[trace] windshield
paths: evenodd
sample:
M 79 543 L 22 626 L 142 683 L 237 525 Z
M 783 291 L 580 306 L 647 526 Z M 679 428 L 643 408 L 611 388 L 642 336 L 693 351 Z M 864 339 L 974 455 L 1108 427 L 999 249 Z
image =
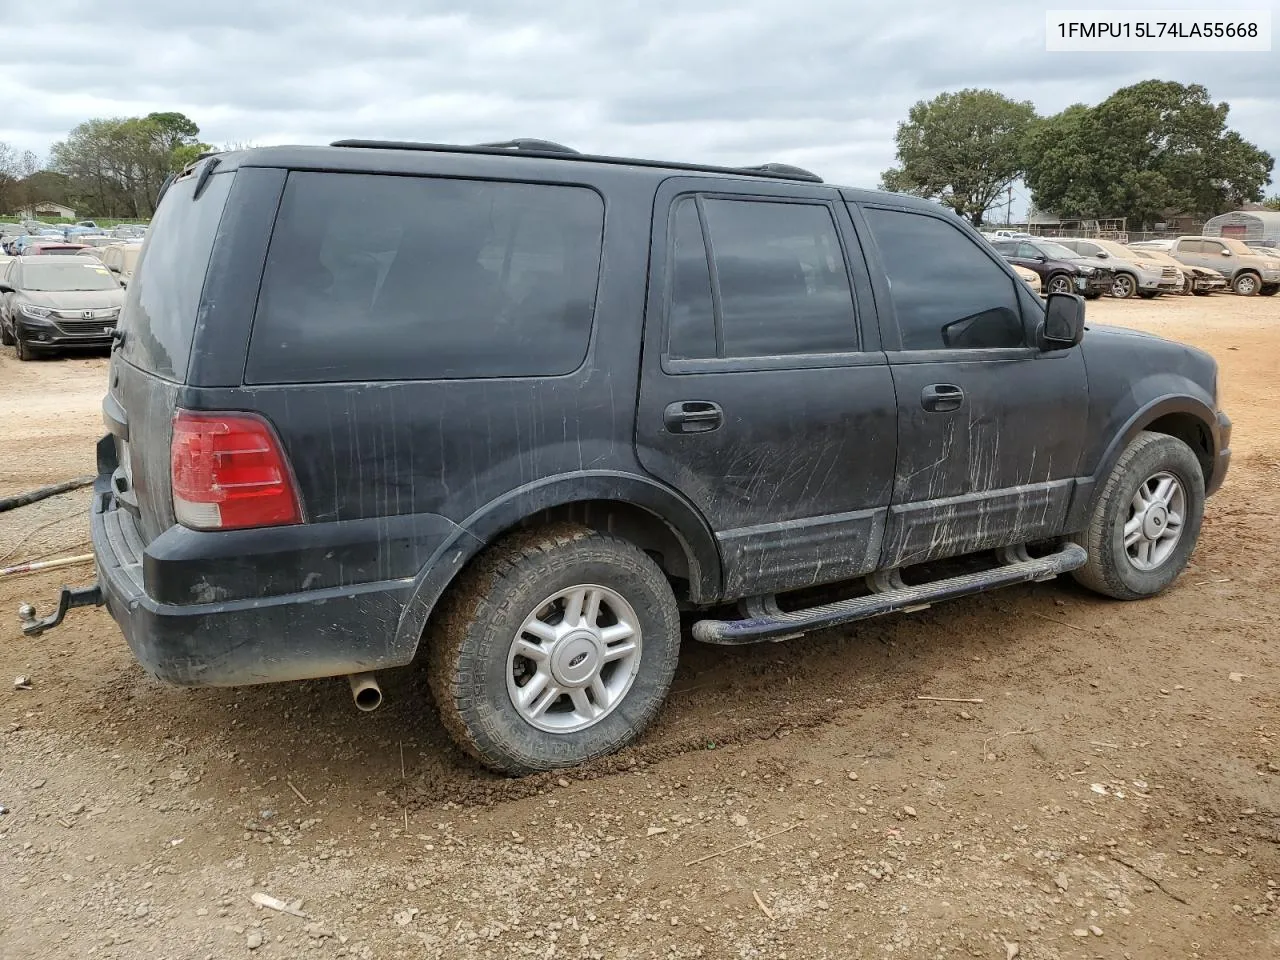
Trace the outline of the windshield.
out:
M 1054 259 L 1072 260 L 1081 258 L 1080 254 L 1062 245 L 1056 243 L 1044 241 L 1040 241 L 1034 245 L 1047 257 Z
M 76 260 L 54 260 L 47 263 L 23 263 L 21 289 L 29 291 L 44 292 L 97 291 L 119 289 L 119 284 L 109 271 L 99 263 Z

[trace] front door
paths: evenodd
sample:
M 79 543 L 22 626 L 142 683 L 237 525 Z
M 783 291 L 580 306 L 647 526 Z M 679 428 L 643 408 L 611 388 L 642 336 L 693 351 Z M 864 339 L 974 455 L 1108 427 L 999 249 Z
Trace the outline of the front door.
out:
M 724 599 L 772 593 L 856 576 L 876 568 L 893 484 L 896 410 L 891 376 L 876 333 L 865 269 L 853 243 L 848 213 L 832 188 L 798 183 L 716 183 L 716 193 L 704 193 L 708 181 L 675 177 L 664 184 L 656 199 L 641 388 L 636 431 L 637 456 L 645 469 L 684 494 L 703 513 L 718 538 L 724 570 Z M 860 325 L 860 310 L 871 322 Z
M 873 269 L 885 345 L 898 399 L 898 460 L 881 566 L 896 567 L 1061 534 L 1085 438 L 1089 397 L 1082 354 L 1078 348 L 1043 352 L 1036 347 L 1036 329 L 1044 314 L 1040 302 L 985 243 L 943 215 L 864 204 L 861 215 L 882 270 Z

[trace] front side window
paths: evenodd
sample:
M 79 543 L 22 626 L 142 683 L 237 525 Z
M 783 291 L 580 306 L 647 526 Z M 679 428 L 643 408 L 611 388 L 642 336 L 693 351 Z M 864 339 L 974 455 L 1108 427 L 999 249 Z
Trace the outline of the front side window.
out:
M 298 172 L 289 175 L 270 245 L 251 339 L 246 378 L 250 383 L 445 379 L 564 375 L 580 367 L 588 349 L 602 252 L 604 205 L 598 193 L 584 187 L 402 176 Z
M 674 359 L 705 358 L 752 358 L 833 354 L 858 351 L 858 335 L 852 292 L 842 249 L 830 208 L 825 204 L 703 198 L 699 203 L 688 197 L 678 204 L 672 226 L 672 276 L 668 355 Z M 712 256 L 707 264 L 702 230 L 704 224 Z M 705 224 L 698 219 L 699 206 L 705 217 Z
M 1015 282 L 975 241 L 950 223 L 931 215 L 873 208 L 864 210 L 889 283 L 903 350 L 998 348 L 1025 346 L 1025 339 Z

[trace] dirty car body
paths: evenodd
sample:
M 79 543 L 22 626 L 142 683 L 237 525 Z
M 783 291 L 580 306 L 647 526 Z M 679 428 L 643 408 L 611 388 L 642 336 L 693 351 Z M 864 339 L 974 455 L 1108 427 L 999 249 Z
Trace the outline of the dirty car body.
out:
M 694 637 L 715 643 L 775 638 L 1005 583 L 1041 579 L 1085 563 L 1084 534 L 1115 467 L 1137 439 L 1157 435 L 1185 440 L 1205 491 L 1218 488 L 1228 467 L 1230 425 L 1216 405 L 1216 365 L 1205 353 L 1160 339 L 1095 327 L 1082 341 L 1080 298 L 1055 294 L 1043 303 L 975 231 L 926 201 L 829 185 L 802 171 L 707 168 L 562 154 L 560 150 L 377 145 L 253 149 L 200 161 L 167 188 L 128 290 L 110 370 L 91 522 L 102 597 L 140 662 L 159 679 L 186 685 L 233 685 L 363 673 L 407 664 L 432 648 L 451 677 L 433 689 L 454 733 L 482 760 L 510 773 L 563 765 L 618 747 L 648 721 L 613 706 L 666 692 L 643 658 L 679 649 L 677 606 L 702 612 Z M 545 574 L 509 654 L 481 663 L 469 645 L 505 607 L 485 607 L 484 590 L 518 591 Z M 1005 565 L 931 588 L 903 584 L 899 570 L 996 551 Z M 494 746 L 469 718 L 472 701 L 495 695 L 493 710 L 514 712 L 508 746 Z M 794 591 L 841 583 L 870 584 L 842 606 L 795 612 Z M 587 587 L 563 587 L 543 558 L 578 557 Z M 538 720 L 531 683 L 564 693 Z M 372 219 L 379 237 L 351 245 L 351 232 Z M 739 604 L 741 618 L 714 619 L 725 604 Z M 928 274 L 918 268 L 922 244 L 932 250 Z M 634 627 L 637 641 L 605 646 Z M 530 575 L 510 583 L 502 564 Z

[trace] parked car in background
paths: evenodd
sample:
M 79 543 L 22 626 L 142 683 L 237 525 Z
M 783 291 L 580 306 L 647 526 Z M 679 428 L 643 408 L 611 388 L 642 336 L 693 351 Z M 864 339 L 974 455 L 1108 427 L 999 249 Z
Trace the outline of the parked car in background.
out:
M 1085 238 L 1059 238 L 1056 242 L 1084 256 L 1107 262 L 1115 274 L 1112 295 L 1119 300 L 1138 296 L 1149 299 L 1164 293 L 1180 293 L 1185 283 L 1185 278 L 1180 268 L 1141 259 L 1122 244 L 1109 240 Z
M 94 248 L 99 248 L 120 242 L 117 238 L 111 236 L 96 234 L 86 234 L 76 237 L 75 242 L 84 246 Z
M 99 228 L 95 221 L 91 220 L 84 220 L 77 222 L 75 226 L 90 228 L 96 232 Z
M 102 347 L 109 346 L 123 302 L 123 289 L 109 270 L 93 257 L 27 257 L 12 259 L 0 272 L 0 343 L 14 346 L 19 360 L 32 360 L 41 352 L 71 347 Z
M 62 242 L 48 241 L 37 238 L 35 242 L 24 246 L 22 256 L 49 255 L 77 255 L 92 249 L 80 244 Z
M 1035 271 L 1017 264 L 1011 264 L 1015 273 L 1038 295 L 1042 292 L 1043 285 L 1039 275 Z
M 117 242 L 110 245 L 100 248 L 96 252 L 103 265 L 115 275 L 123 287 L 127 286 L 133 275 L 142 246 L 141 242 Z
M 1126 247 L 1134 257 L 1165 266 L 1170 266 L 1180 270 L 1184 278 L 1182 294 L 1203 296 L 1228 290 L 1228 282 L 1226 277 L 1218 271 L 1205 267 L 1199 267 L 1183 264 L 1169 256 L 1164 250 L 1139 244 L 1131 244 Z
M 119 224 L 110 231 L 112 237 L 119 239 L 127 239 L 140 238 L 144 236 L 146 231 L 145 225 L 135 224 Z
M 1271 296 L 1280 291 L 1280 261 L 1269 257 L 1233 238 L 1184 236 L 1173 241 L 1169 249 L 1170 256 L 1182 263 L 1218 270 L 1226 276 L 1233 292 L 1243 296 L 1263 295 Z
M 1086 258 L 1076 252 L 1053 241 L 1041 240 L 997 240 L 992 245 L 999 254 L 1012 264 L 1025 267 L 1039 274 L 1045 293 L 1078 293 L 1090 300 L 1111 292 L 1114 284 L 1114 274 L 1106 264 Z

